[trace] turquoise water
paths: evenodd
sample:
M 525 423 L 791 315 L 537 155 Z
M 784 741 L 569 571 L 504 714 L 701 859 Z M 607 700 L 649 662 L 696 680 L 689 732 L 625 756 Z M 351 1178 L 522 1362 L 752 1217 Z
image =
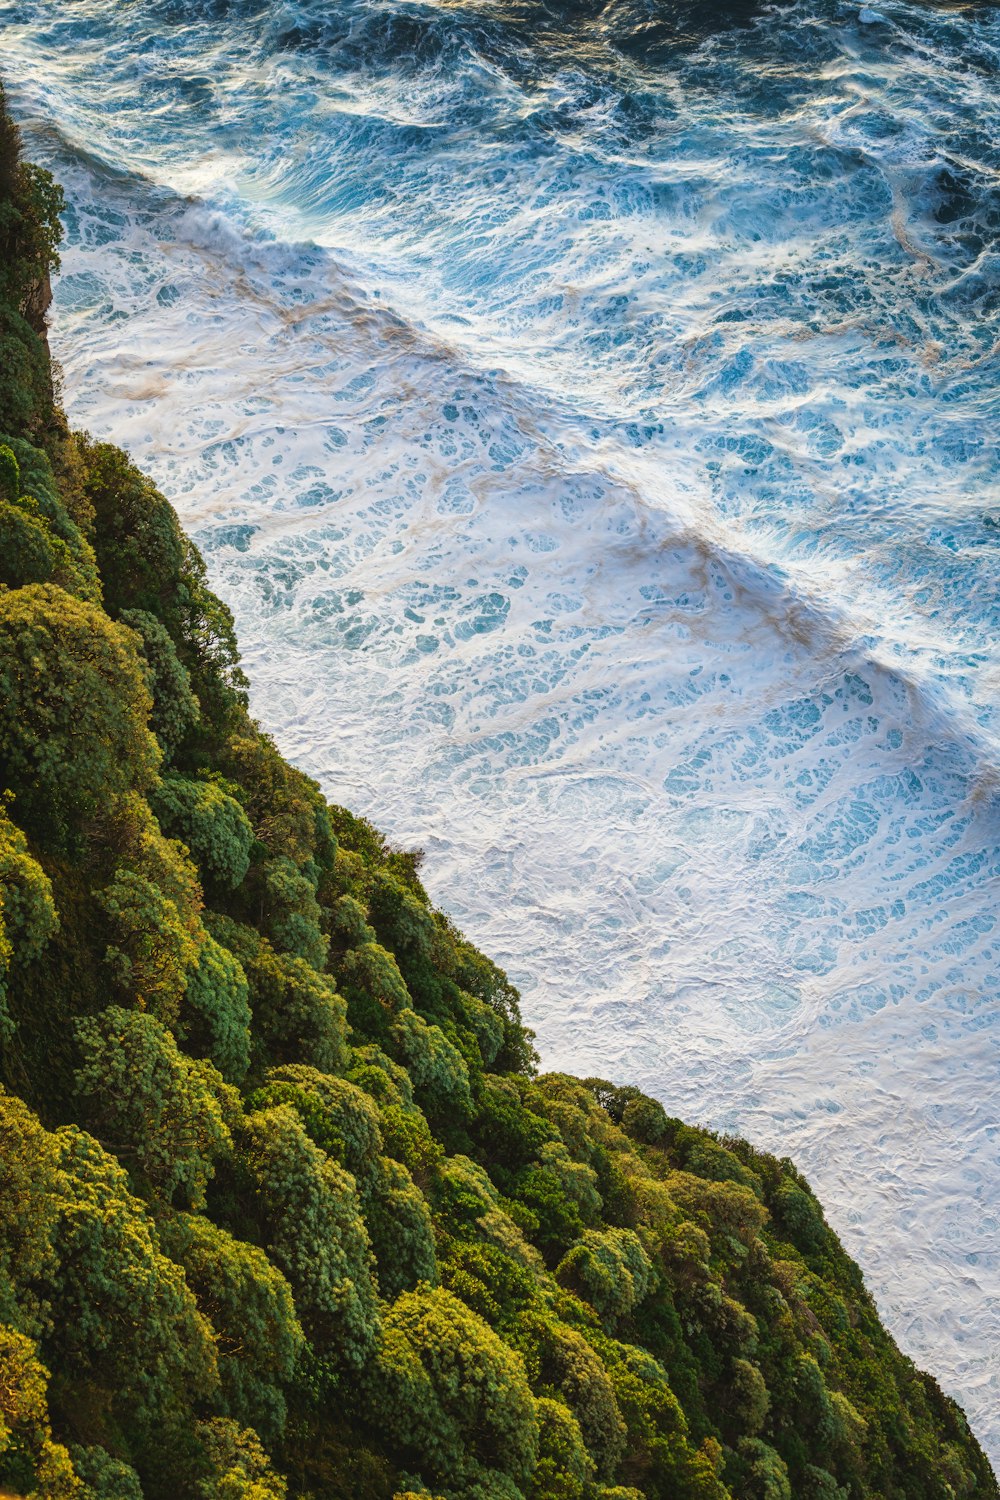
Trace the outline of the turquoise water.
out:
M 434 896 L 517 978 L 546 1063 L 641 1082 L 679 1112 L 795 1155 L 816 1185 L 901 1343 L 963 1401 L 996 1461 L 1000 1456 L 1000 1206 L 997 883 L 1000 858 L 998 367 L 1000 363 L 1000 11 L 984 6 L 797 4 L 728 6 L 351 3 L 1 2 L 3 69 L 32 148 L 68 186 L 67 244 L 52 326 L 74 421 L 125 444 L 173 498 L 236 614 L 259 713 L 287 752 L 402 842 L 423 846 Z

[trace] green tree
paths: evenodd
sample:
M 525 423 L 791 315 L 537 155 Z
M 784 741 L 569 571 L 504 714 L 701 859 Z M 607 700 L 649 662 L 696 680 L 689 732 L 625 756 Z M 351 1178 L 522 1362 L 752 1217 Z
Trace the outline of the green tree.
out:
M 188 1052 L 210 1059 L 227 1082 L 239 1084 L 248 1070 L 251 1048 L 251 1015 L 248 980 L 237 958 L 207 933 L 203 933 L 195 964 L 187 973 L 182 1011 L 184 1044 Z
M 48 1311 L 37 1290 L 54 1266 L 51 1244 L 56 1222 L 59 1159 L 57 1143 L 23 1101 L 0 1090 L 0 1320 L 20 1325 L 33 1335 L 42 1330 Z
M 176 901 L 144 873 L 126 868 L 118 868 L 108 886 L 98 893 L 98 901 L 107 917 L 110 942 L 105 951 L 105 962 L 124 1000 L 146 1007 L 167 1025 L 176 1025 L 188 986 L 188 975 L 199 959 L 198 923 L 192 912 Z
M 167 1413 L 189 1412 L 192 1403 L 213 1393 L 218 1381 L 214 1335 L 206 1319 L 200 1314 L 180 1268 L 163 1255 L 153 1222 L 142 1203 L 132 1195 L 125 1171 L 93 1138 L 71 1125 L 56 1132 L 61 1173 L 56 1201 L 57 1220 L 53 1237 L 56 1267 L 39 1282 L 52 1310 L 51 1325 L 43 1344 L 47 1358 L 67 1379 L 97 1388 L 122 1420 L 145 1425 L 163 1420 Z
M 329 943 L 320 928 L 322 916 L 313 881 L 286 856 L 277 856 L 266 861 L 262 867 L 263 886 L 264 924 L 273 944 L 278 950 L 303 960 L 319 971 L 325 967 Z
M 38 957 L 58 929 L 58 920 L 50 880 L 36 860 L 30 855 L 24 836 L 5 814 L 0 805 L 0 1042 L 9 1037 L 12 1029 L 6 999 L 8 982 L 22 967 Z
M 190 674 L 191 688 L 209 725 L 223 729 L 245 703 L 246 681 L 239 667 L 231 613 L 206 587 L 204 563 L 183 533 L 171 505 L 120 450 L 107 443 L 94 443 L 78 438 L 76 443 L 84 466 L 86 498 L 94 514 L 96 554 L 108 609 L 116 616 L 127 610 L 140 610 L 161 619 L 175 645 L 181 662 Z
M 404 1009 L 397 1016 L 392 1028 L 392 1039 L 399 1058 L 407 1069 L 418 1097 L 428 1113 L 439 1118 L 451 1114 L 461 1117 L 470 1115 L 472 1109 L 468 1070 L 461 1053 L 438 1026 L 428 1023 L 413 1009 Z
M 450 1487 L 473 1484 L 479 1474 L 504 1476 L 519 1488 L 526 1485 L 535 1467 L 538 1450 L 538 1417 L 521 1358 L 479 1317 L 445 1289 L 418 1288 L 399 1297 L 385 1316 L 383 1342 L 369 1377 L 374 1415 L 405 1463 L 414 1465 L 425 1479 Z
M 210 918 L 215 937 L 238 958 L 247 977 L 257 1043 L 265 1058 L 264 1063 L 308 1063 L 323 1073 L 335 1074 L 344 1068 L 347 1058 L 347 1032 L 346 1003 L 329 976 L 319 973 L 301 959 L 275 952 L 269 942 L 252 929 L 224 918 Z
M 236 1422 L 221 1417 L 199 1424 L 199 1432 L 209 1472 L 197 1487 L 200 1500 L 285 1500 L 287 1486 L 283 1477 L 276 1473 L 256 1433 L 251 1429 L 241 1429 Z
M 294 1110 L 286 1104 L 249 1115 L 246 1125 L 243 1159 L 252 1181 L 259 1214 L 258 1234 L 268 1253 L 290 1281 L 305 1331 L 323 1356 L 357 1369 L 369 1358 L 379 1335 L 379 1324 L 371 1251 L 353 1178 L 313 1143 Z
M 75 598 L 53 585 L 43 583 L 0 594 L 0 758 L 17 801 L 17 817 L 26 831 L 46 843 L 62 844 L 128 791 L 150 787 L 159 762 L 159 750 L 146 725 L 151 705 L 133 633 L 112 623 L 97 606 Z
M 354 1084 L 305 1064 L 286 1064 L 270 1070 L 265 1085 L 254 1097 L 255 1107 L 264 1108 L 280 1103 L 289 1103 L 295 1108 L 311 1137 L 320 1148 L 340 1162 L 360 1183 L 371 1175 L 382 1148 L 378 1107 L 372 1098 Z
M 141 610 L 124 610 L 119 618 L 139 636 L 152 700 L 151 727 L 167 760 L 171 760 L 182 743 L 195 729 L 199 721 L 199 704 L 191 688 L 190 674 L 180 661 L 173 641 L 163 623 L 149 612 Z
M 132 1466 L 119 1459 L 113 1458 L 100 1444 L 87 1447 L 72 1447 L 71 1454 L 74 1468 L 82 1483 L 79 1500 L 144 1500 L 138 1474 Z
M 539 1440 L 539 1458 L 527 1492 L 528 1500 L 583 1500 L 589 1490 L 595 1467 L 586 1449 L 579 1423 L 566 1406 L 546 1396 L 537 1401 L 540 1431 Z
M 260 1248 L 237 1239 L 199 1214 L 181 1214 L 164 1219 L 161 1231 L 166 1251 L 181 1265 L 202 1313 L 211 1323 L 216 1334 L 224 1414 L 273 1438 L 283 1432 L 287 1414 L 284 1390 L 291 1382 L 305 1339 L 296 1314 L 292 1291 L 287 1279 Z
M 533 1391 L 559 1400 L 569 1408 L 578 1422 L 588 1450 L 596 1464 L 599 1478 L 610 1479 L 615 1474 L 624 1450 L 626 1430 L 609 1374 L 595 1351 L 579 1331 L 564 1324 L 548 1310 L 528 1308 L 520 1316 L 510 1335 L 512 1341 L 523 1354 Z
M 81 1018 L 76 1026 L 82 1061 L 75 1080 L 85 1119 L 100 1140 L 132 1166 L 138 1180 L 169 1202 L 179 1190 L 187 1202 L 197 1206 L 203 1202 L 206 1184 L 214 1173 L 214 1161 L 233 1145 L 217 1095 L 225 1085 L 209 1064 L 192 1060 L 179 1050 L 171 1033 L 149 1014 L 112 1007 L 97 1015 Z
M 47 1397 L 49 1374 L 40 1361 L 34 1341 L 12 1328 L 0 1325 L 0 1484 L 17 1486 L 19 1493 L 30 1494 L 36 1500 L 68 1500 L 73 1497 L 86 1500 L 66 1449 L 52 1439 Z
M 557 1279 L 592 1305 L 607 1328 L 612 1331 L 631 1316 L 653 1286 L 655 1273 L 641 1242 L 632 1230 L 611 1228 L 605 1231 L 587 1230 L 561 1261 L 556 1271 Z
M 177 775 L 167 775 L 151 796 L 151 804 L 165 833 L 182 840 L 190 850 L 204 880 L 229 890 L 239 887 L 247 873 L 254 838 L 252 827 L 241 805 L 212 780 L 192 781 Z
M 417 1187 L 407 1167 L 387 1157 L 378 1157 L 366 1179 L 363 1202 L 366 1223 L 377 1265 L 380 1292 L 386 1300 L 395 1300 L 402 1292 L 412 1290 L 420 1283 L 436 1285 L 439 1279 L 432 1219 L 426 1200 Z

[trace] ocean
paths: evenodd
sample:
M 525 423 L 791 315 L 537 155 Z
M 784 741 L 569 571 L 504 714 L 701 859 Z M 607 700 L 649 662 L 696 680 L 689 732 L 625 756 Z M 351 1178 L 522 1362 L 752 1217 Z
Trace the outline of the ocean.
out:
M 0 0 L 1 68 L 31 153 L 67 187 L 66 239 L 50 330 L 73 423 L 125 446 L 174 502 L 236 617 L 256 713 L 286 753 L 402 845 L 421 848 L 431 895 L 518 982 L 545 1066 L 639 1083 L 675 1113 L 792 1156 L 811 1181 L 901 1345 L 963 1403 L 995 1464 L 1000 1463 L 1000 936 L 996 922 L 1000 857 L 1000 8 L 923 3 L 557 4 L 557 0 Z

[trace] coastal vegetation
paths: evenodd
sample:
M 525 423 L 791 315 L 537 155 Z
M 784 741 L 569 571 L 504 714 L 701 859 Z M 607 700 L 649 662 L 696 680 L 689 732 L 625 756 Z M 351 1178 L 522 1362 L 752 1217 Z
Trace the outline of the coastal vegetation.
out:
M 327 1500 L 945 1500 L 998 1496 L 997 1484 L 960 1410 L 893 1345 L 861 1280 L 795 1165 L 683 1123 L 633 1087 L 541 1072 L 511 984 L 428 900 L 417 854 L 396 848 L 285 761 L 250 715 L 231 619 L 169 504 L 118 449 L 69 430 L 56 402 L 44 330 L 49 274 L 57 265 L 61 195 L 49 176 L 22 160 L 16 130 L 0 100 L 0 1242 L 0 1489 L 18 1496 L 84 1500 Z

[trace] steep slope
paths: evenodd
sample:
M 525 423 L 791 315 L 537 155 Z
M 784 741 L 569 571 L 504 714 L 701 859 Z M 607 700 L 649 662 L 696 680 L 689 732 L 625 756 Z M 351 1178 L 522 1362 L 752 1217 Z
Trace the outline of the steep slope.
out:
M 15 128 L 0 109 L 0 782 L 0 1002 L 0 1483 L 19 1495 L 101 1497 L 438 1497 L 442 1500 L 757 1500 L 996 1495 L 997 1485 L 959 1410 L 892 1345 L 860 1280 L 793 1164 L 686 1126 L 633 1088 L 535 1072 L 537 1061 L 508 979 L 434 910 L 419 879 L 419 856 L 395 849 L 283 760 L 250 716 L 231 623 L 168 503 L 118 450 L 69 432 L 55 403 L 43 330 L 49 271 L 56 263 L 60 194 L 45 174 L 21 162 Z

